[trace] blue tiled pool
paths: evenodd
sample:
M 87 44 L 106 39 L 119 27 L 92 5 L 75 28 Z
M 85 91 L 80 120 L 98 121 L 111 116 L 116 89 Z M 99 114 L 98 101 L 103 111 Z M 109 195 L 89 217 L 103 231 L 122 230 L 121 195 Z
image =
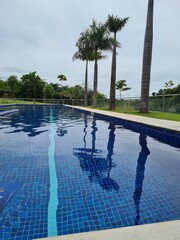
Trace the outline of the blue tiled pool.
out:
M 180 134 L 171 131 L 167 131 L 99 115 L 94 115 L 64 107 L 56 106 L 20 106 L 18 112 L 11 115 L 0 116 L 0 239 L 33 239 L 51 236 L 129 226 L 180 219 Z

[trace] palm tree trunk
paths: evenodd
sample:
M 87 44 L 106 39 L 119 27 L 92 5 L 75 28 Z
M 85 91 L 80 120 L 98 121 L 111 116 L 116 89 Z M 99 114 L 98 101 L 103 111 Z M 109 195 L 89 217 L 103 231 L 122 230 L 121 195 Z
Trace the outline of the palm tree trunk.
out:
M 150 80 L 151 66 L 152 54 L 153 36 L 153 10 L 154 0 L 149 0 L 148 5 L 148 10 L 147 17 L 146 28 L 144 44 L 143 63 L 142 75 L 141 90 L 141 100 L 139 110 L 142 113 L 146 113 L 148 112 L 149 94 Z
M 110 91 L 110 97 L 109 106 L 109 110 L 114 110 L 115 108 L 115 93 L 116 77 L 116 32 L 114 35 L 114 44 L 112 58 L 111 72 L 111 76 Z
M 98 75 L 98 70 L 97 57 L 95 58 L 94 69 L 94 78 L 93 93 L 93 107 L 96 107 L 97 105 L 97 89 Z
M 84 96 L 84 106 L 85 106 L 89 105 L 87 103 L 87 94 L 88 80 L 88 60 L 86 60 L 86 64 L 85 77 L 85 81 Z

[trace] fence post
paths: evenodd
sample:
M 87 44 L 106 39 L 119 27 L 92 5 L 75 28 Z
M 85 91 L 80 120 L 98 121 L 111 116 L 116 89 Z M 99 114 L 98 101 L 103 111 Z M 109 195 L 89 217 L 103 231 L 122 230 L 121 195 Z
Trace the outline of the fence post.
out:
M 163 96 L 163 113 L 165 110 L 165 96 Z

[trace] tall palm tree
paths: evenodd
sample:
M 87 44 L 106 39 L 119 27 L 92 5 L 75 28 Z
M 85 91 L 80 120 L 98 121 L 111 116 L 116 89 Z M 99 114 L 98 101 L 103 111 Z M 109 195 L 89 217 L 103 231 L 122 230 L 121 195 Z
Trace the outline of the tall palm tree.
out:
M 121 95 L 122 91 L 126 91 L 132 89 L 128 87 L 127 88 L 126 80 L 118 80 L 116 84 L 116 89 L 120 91 L 120 101 L 121 99 Z
M 110 110 L 114 110 L 115 108 L 115 93 L 116 75 L 116 57 L 117 39 L 117 32 L 121 30 L 126 24 L 129 18 L 118 18 L 117 16 L 109 15 L 108 14 L 108 18 L 106 22 L 106 25 L 109 31 L 114 33 L 113 44 L 112 64 L 111 67 L 111 74 L 110 91 L 110 95 L 109 108 Z
M 90 26 L 91 32 L 91 37 L 90 35 L 92 45 L 94 52 L 95 61 L 94 66 L 94 74 L 93 93 L 93 107 L 96 107 L 97 105 L 97 94 L 98 76 L 98 64 L 97 62 L 99 58 L 99 54 L 101 54 L 103 50 L 104 51 L 112 49 L 112 40 L 109 35 L 109 33 L 105 25 L 100 23 L 98 25 L 94 19 L 92 23 Z
M 94 60 L 94 56 L 93 49 L 91 45 L 90 37 L 90 33 L 89 30 L 85 30 L 87 31 L 81 33 L 79 38 L 76 43 L 76 46 L 78 49 L 73 56 L 73 60 L 79 59 L 86 62 L 85 73 L 85 78 L 84 95 L 84 105 L 87 106 L 87 101 L 88 83 L 88 62 Z
M 63 87 L 63 81 L 67 81 L 67 79 L 65 75 L 61 74 L 56 77 L 58 78 L 61 83 L 62 81 L 62 84 L 61 84 Z
M 151 65 L 152 55 L 153 35 L 153 16 L 154 0 L 149 0 L 148 4 L 147 17 L 146 27 L 144 43 L 143 63 L 142 75 L 141 88 L 141 100 L 139 110 L 142 113 L 147 113 L 148 111 L 149 93 L 150 81 Z

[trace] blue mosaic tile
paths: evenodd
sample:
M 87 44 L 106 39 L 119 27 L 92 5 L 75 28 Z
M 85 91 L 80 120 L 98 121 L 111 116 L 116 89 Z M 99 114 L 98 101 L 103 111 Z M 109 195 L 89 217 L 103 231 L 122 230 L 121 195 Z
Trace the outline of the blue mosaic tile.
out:
M 16 181 L 20 186 L 19 190 L 14 194 L 0 213 L 0 239 L 34 239 L 48 236 L 48 207 L 50 199 L 50 178 L 48 160 L 48 150 L 50 142 L 50 114 L 52 110 L 55 130 L 55 150 L 54 155 L 58 186 L 58 204 L 56 214 L 57 234 L 61 235 L 98 230 L 153 223 L 180 219 L 180 191 L 179 182 L 180 158 L 179 150 L 180 138 L 179 133 L 125 121 L 96 114 L 92 116 L 85 112 L 63 107 L 43 106 L 19 106 L 19 113 L 5 117 L 0 117 L 0 183 L 5 182 L 11 183 Z

